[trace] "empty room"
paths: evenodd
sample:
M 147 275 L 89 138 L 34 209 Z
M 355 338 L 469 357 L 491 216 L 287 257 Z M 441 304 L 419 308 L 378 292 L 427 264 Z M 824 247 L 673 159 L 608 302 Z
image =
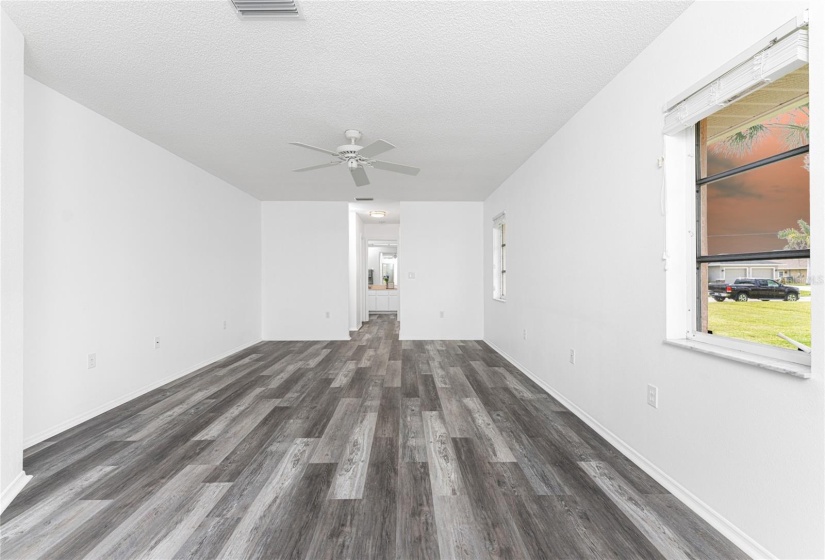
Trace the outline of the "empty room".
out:
M 0 0 L 0 559 L 399 559 L 825 559 L 825 3 L 808 1 L 624 0 Z

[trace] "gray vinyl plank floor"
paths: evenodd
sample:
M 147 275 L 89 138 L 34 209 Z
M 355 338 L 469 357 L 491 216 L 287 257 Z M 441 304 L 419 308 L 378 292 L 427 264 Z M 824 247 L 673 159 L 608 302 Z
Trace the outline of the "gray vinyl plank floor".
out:
M 579 559 L 688 558 L 740 559 L 744 554 L 490 347 L 479 341 L 399 341 L 395 315 L 374 315 L 349 341 L 260 342 L 25 450 L 24 469 L 35 477 L 0 516 L 0 556 L 4 559 L 98 558 L 147 559 L 344 558 L 348 559 L 489 558 Z

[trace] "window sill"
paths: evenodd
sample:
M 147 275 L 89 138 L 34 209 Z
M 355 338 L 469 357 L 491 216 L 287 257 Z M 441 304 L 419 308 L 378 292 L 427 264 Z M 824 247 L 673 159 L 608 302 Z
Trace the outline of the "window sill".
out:
M 761 356 L 740 350 L 730 349 L 707 343 L 682 339 L 664 340 L 665 344 L 682 348 L 718 357 L 727 359 L 804 379 L 809 379 L 811 375 L 811 366 L 793 363 L 778 359 Z
M 492 299 L 495 301 L 502 302 L 502 303 L 506 302 L 506 300 L 505 298 L 501 298 L 493 297 Z

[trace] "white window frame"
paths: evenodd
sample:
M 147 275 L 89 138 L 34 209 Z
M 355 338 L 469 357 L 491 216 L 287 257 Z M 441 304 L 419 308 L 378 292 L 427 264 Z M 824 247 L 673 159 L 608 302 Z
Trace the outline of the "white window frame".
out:
M 719 103 L 716 109 L 693 107 L 688 115 L 684 109 L 691 104 L 680 101 L 698 93 L 701 97 L 706 89 L 720 82 L 724 74 L 759 53 L 770 43 L 770 38 L 761 45 L 753 46 L 737 60 L 733 61 L 667 104 L 664 131 L 664 158 L 663 211 L 665 218 L 665 249 L 664 253 L 666 284 L 666 343 L 805 378 L 810 378 L 811 354 L 798 351 L 711 334 L 698 331 L 697 293 L 699 289 L 696 271 L 697 248 L 696 239 L 697 232 L 696 207 L 695 123 L 725 106 Z M 773 37 L 781 36 L 807 25 L 807 13 L 775 30 Z M 786 71 L 771 75 L 770 81 L 796 69 L 790 66 Z M 745 88 L 735 99 L 745 96 L 756 88 Z M 814 189 L 823 187 L 812 183 L 810 185 L 812 201 Z M 818 253 L 812 247 L 811 260 Z M 733 101 L 726 98 L 725 104 Z M 678 120 L 672 117 L 678 113 Z
M 506 302 L 506 283 L 505 279 L 506 275 L 506 270 L 503 265 L 503 254 L 506 249 L 506 233 L 502 234 L 506 229 L 506 214 L 503 212 L 493 218 L 493 299 L 502 302 Z

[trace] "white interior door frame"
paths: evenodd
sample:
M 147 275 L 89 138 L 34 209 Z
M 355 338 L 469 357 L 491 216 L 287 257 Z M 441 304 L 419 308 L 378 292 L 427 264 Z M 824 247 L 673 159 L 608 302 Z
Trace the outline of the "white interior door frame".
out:
M 367 241 L 362 232 L 359 242 L 358 253 L 358 274 L 359 298 L 358 302 L 359 318 L 359 325 L 368 320 L 369 318 L 367 307 L 367 299 L 366 295 L 367 289 Z

